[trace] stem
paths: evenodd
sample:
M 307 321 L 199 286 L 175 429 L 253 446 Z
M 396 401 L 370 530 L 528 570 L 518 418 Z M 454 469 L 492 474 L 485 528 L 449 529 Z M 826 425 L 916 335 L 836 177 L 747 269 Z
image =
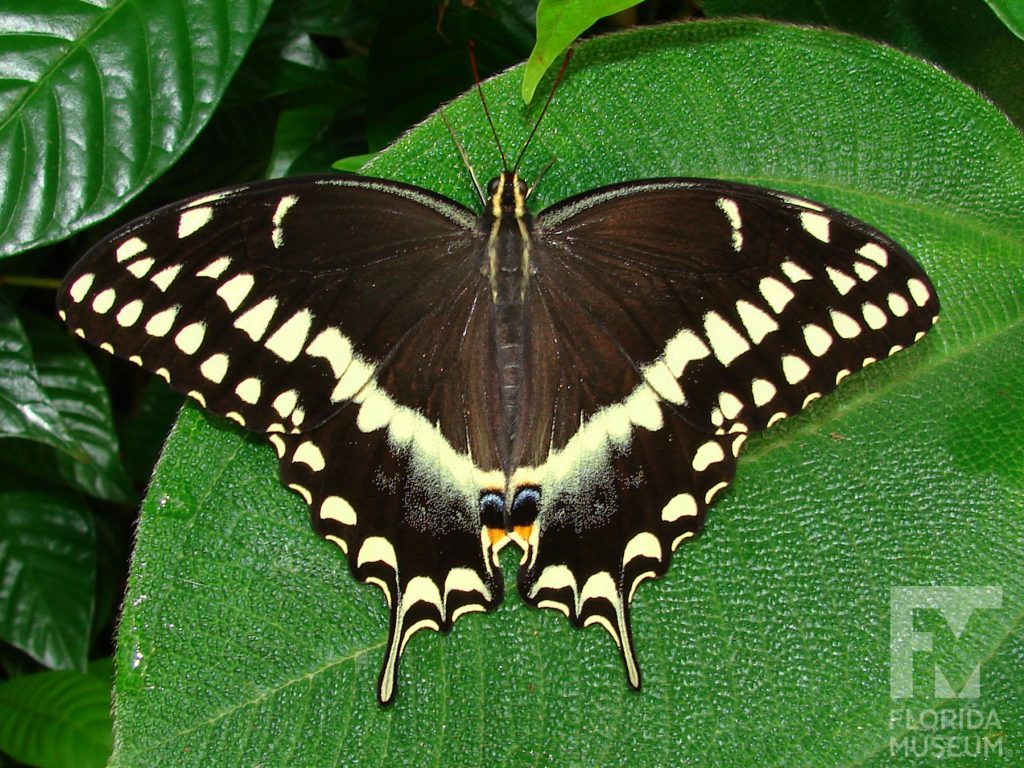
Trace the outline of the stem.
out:
M 56 291 L 61 286 L 61 280 L 57 278 L 52 278 L 21 275 L 6 275 L 0 274 L 0 286 L 5 285 L 21 286 L 35 288 L 47 289 Z

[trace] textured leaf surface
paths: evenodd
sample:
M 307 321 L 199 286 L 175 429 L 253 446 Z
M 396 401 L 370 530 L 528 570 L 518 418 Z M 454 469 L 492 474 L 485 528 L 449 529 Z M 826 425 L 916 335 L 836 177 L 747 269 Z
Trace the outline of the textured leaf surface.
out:
M 0 636 L 50 668 L 85 668 L 95 597 L 94 593 L 96 556 L 95 537 L 91 514 L 74 494 L 36 482 L 0 476 L 0 632 Z
M 0 437 L 17 437 L 41 442 L 72 452 L 78 449 L 57 409 L 44 390 L 34 358 L 32 348 L 23 326 L 9 305 L 0 299 Z
M 28 315 L 26 324 L 42 389 L 57 411 L 76 447 L 74 453 L 60 451 L 39 443 L 16 441 L 0 441 L 0 458 L 25 472 L 52 481 L 56 475 L 67 484 L 95 497 L 130 504 L 137 496 L 121 462 L 118 438 L 114 432 L 108 393 L 91 362 L 82 350 L 56 322 Z
M 522 85 L 523 100 L 528 103 L 532 100 L 536 87 L 547 70 L 555 63 L 575 39 L 600 19 L 638 4 L 639 0 L 541 0 L 537 8 L 537 40 L 524 69 Z
M 170 165 L 183 152 L 210 115 L 269 8 L 270 0 L 149 0 L 141 3 L 74 0 L 9 0 L 0 15 L 0 81 L 0 190 L 0 256 L 54 241 L 116 211 Z
M 910 2 L 894 2 L 890 0 L 864 0 L 854 3 L 843 0 L 704 0 L 700 6 L 710 16 L 732 16 L 745 15 L 806 24 L 827 26 L 888 43 L 932 62 L 976 87 L 999 105 L 1020 126 L 1024 126 L 1024 90 L 1019 73 L 1024 71 L 1024 44 L 988 8 L 979 2 L 951 5 L 945 0 L 914 0 Z M 1006 6 L 1024 7 L 1022 0 L 1008 0 Z
M 22 762 L 40 768 L 100 768 L 106 764 L 112 745 L 110 706 L 110 680 L 82 672 L 62 671 L 48 671 L 15 678 L 0 684 L 0 750 Z
M 734 486 L 712 510 L 703 538 L 680 549 L 666 578 L 640 589 L 632 612 L 646 690 L 629 693 L 616 649 L 602 631 L 574 631 L 559 614 L 528 610 L 512 591 L 496 614 L 468 616 L 447 639 L 423 633 L 409 643 L 397 704 L 380 710 L 373 693 L 388 624 L 379 591 L 353 583 L 341 554 L 309 532 L 303 503 L 278 483 L 273 450 L 187 408 L 166 448 L 143 511 L 118 649 L 116 766 L 379 765 L 890 765 L 889 741 L 908 732 L 891 713 L 957 705 L 933 700 L 925 672 L 938 662 L 957 687 L 981 661 L 983 706 L 999 713 L 1007 745 L 1024 743 L 1022 689 L 1024 582 L 1023 333 L 1024 139 L 992 105 L 933 67 L 889 49 L 837 34 L 751 22 L 665 27 L 593 41 L 582 46 L 523 167 L 526 177 L 557 156 L 535 196 L 537 208 L 602 183 L 658 175 L 710 176 L 780 188 L 840 207 L 890 233 L 921 260 L 943 298 L 944 318 L 922 344 L 845 382 L 838 392 L 749 444 Z M 890 589 L 913 584 L 994 585 L 1002 589 L 1002 608 L 977 613 L 960 642 L 936 620 L 934 653 L 918 663 L 918 696 L 898 703 L 890 699 Z M 371 163 L 373 173 L 425 185 L 472 205 L 475 195 L 442 124 L 434 118 Z M 524 141 L 539 107 L 522 112 L 519 70 L 485 84 L 502 140 L 513 149 Z M 479 173 L 496 172 L 488 130 L 472 93 L 448 110 Z

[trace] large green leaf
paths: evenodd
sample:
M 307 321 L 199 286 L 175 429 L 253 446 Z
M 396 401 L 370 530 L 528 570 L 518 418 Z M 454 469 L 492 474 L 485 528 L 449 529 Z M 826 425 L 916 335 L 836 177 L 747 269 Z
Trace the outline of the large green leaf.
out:
M 92 515 L 78 496 L 60 488 L 49 488 L 44 482 L 13 478 L 0 473 L 0 638 L 20 649 L 48 667 L 85 669 L 95 603 L 96 537 Z
M 122 464 L 119 453 L 119 442 L 115 433 L 107 390 L 85 352 L 55 321 L 27 314 L 24 321 L 31 343 L 40 384 L 75 444 L 75 451 L 58 450 L 40 442 L 16 440 L 0 441 L 0 462 L 6 462 L 23 471 L 50 480 L 59 478 L 68 485 L 96 497 L 128 504 L 136 501 L 138 497 Z
M 1024 69 L 1024 43 L 1020 38 L 1020 23 L 1024 18 L 1024 0 L 991 0 L 991 10 L 978 1 L 953 5 L 946 0 L 863 0 L 853 3 L 848 0 L 702 0 L 701 7 L 709 16 L 734 16 L 743 14 L 805 24 L 823 25 L 883 41 L 929 60 L 979 89 L 1000 106 L 1020 126 L 1024 126 L 1024 94 L 1020 74 Z
M 110 707 L 110 679 L 82 672 L 62 671 L 49 671 L 18 677 L 0 684 L 0 750 L 25 763 L 40 768 L 101 768 L 109 758 L 112 742 Z
M 270 6 L 270 0 L 147 0 L 143 2 L 88 2 L 84 0 L 1 0 L 0 5 L 0 81 L 0 226 L 0 256 L 58 240 L 122 207 L 181 154 L 208 119 Z
M 70 434 L 57 408 L 51 400 L 42 384 L 30 341 L 22 324 L 9 304 L 0 297 L 0 438 L 13 437 L 40 442 L 73 453 L 81 450 Z
M 733 489 L 713 508 L 704 537 L 680 549 L 666 578 L 640 589 L 634 604 L 635 637 L 646 678 L 642 694 L 629 693 L 616 649 L 603 631 L 574 631 L 558 613 L 528 610 L 512 590 L 497 613 L 466 617 L 448 639 L 423 632 L 409 644 L 396 705 L 379 709 L 373 693 L 386 634 L 386 612 L 378 591 L 353 583 L 341 553 L 309 532 L 303 503 L 279 485 L 273 451 L 224 423 L 187 408 L 169 441 L 143 509 L 117 651 L 115 766 L 354 765 L 891 765 L 890 739 L 907 735 L 905 719 L 958 702 L 934 700 L 927 673 L 936 662 L 958 689 L 981 662 L 982 694 L 973 704 L 998 713 L 1009 759 L 1024 739 L 1023 689 L 1024 541 L 1024 336 L 1021 332 L 1024 249 L 1024 140 L 1007 119 L 975 93 L 928 64 L 853 37 L 758 22 L 662 27 L 582 44 L 524 167 L 529 176 L 553 156 L 558 159 L 535 194 L 537 208 L 581 190 L 623 179 L 664 175 L 712 176 L 781 188 L 838 206 L 882 228 L 907 246 L 929 271 L 943 300 L 943 320 L 920 345 L 845 382 L 839 392 L 749 443 Z M 895 586 L 992 585 L 1001 590 L 1001 608 L 976 612 L 959 642 L 932 611 L 934 651 L 918 658 L 914 698 L 890 699 L 890 593 Z M 474 193 L 441 122 L 432 118 L 370 164 L 375 174 L 423 184 L 473 205 Z M 538 108 L 523 113 L 518 70 L 484 84 L 503 140 L 513 150 L 523 142 Z M 449 115 L 481 174 L 498 170 L 488 130 L 472 93 L 449 107 Z M 508 550 L 503 562 L 510 580 L 516 563 Z

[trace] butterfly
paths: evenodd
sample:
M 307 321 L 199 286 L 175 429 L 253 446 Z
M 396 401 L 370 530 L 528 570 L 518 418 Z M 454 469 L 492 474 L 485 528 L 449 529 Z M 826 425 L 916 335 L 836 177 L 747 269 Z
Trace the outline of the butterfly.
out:
M 505 590 L 497 553 L 510 542 L 522 550 L 517 587 L 526 604 L 561 611 L 575 626 L 603 625 L 619 648 L 630 686 L 640 689 L 641 677 L 630 624 L 630 604 L 640 583 L 664 575 L 676 548 L 702 531 L 709 506 L 731 482 L 743 441 L 835 389 L 845 377 L 920 340 L 938 319 L 939 299 L 925 272 L 899 244 L 874 228 L 831 207 L 774 190 L 710 179 L 665 178 L 628 181 L 580 193 L 533 214 L 517 162 L 488 183 L 479 213 L 435 192 L 398 182 L 343 174 L 258 181 L 186 199 L 127 224 L 93 247 L 69 272 L 58 299 L 58 312 L 76 335 L 159 375 L 201 406 L 267 438 L 278 455 L 282 481 L 308 504 L 313 530 L 344 551 L 355 579 L 381 588 L 390 611 L 390 630 L 376 695 L 382 704 L 394 699 L 399 662 L 411 636 L 424 628 L 447 633 L 465 613 L 493 610 Z

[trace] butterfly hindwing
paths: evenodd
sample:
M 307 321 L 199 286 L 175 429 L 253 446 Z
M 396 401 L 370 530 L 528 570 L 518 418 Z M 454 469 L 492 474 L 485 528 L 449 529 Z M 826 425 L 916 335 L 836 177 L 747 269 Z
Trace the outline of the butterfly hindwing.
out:
M 467 612 L 492 610 L 500 601 L 503 593 L 502 576 L 480 522 L 477 487 L 464 481 L 475 473 L 472 467 L 460 466 L 459 456 L 436 443 L 440 438 L 411 411 L 375 429 L 364 429 L 356 415 L 346 412 L 305 434 L 270 435 L 280 459 L 283 483 L 303 496 L 309 506 L 313 529 L 346 552 L 352 572 L 359 581 L 375 584 L 383 591 L 390 613 L 389 637 L 377 695 L 383 704 L 394 696 L 399 660 L 411 635 L 424 628 L 447 633 L 456 619 Z M 396 420 L 407 419 L 409 432 L 404 438 L 396 434 Z

